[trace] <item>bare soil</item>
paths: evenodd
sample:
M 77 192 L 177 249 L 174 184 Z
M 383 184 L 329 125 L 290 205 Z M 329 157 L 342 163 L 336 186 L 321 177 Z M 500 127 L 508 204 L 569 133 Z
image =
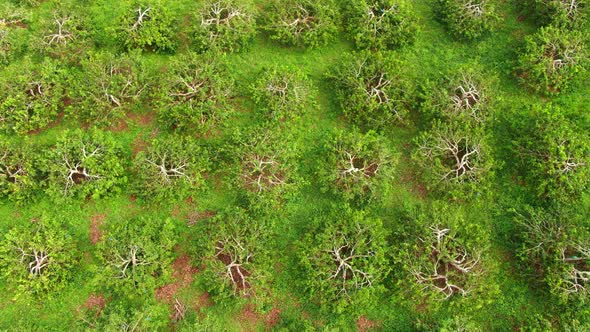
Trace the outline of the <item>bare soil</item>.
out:
M 198 269 L 191 265 L 191 260 L 189 256 L 185 254 L 183 254 L 174 261 L 172 266 L 174 271 L 172 276 L 174 280 L 173 283 L 163 286 L 156 290 L 155 296 L 159 301 L 174 305 L 176 295 L 180 289 L 188 287 L 192 283 L 194 274 L 198 273 Z
M 96 214 L 91 218 L 90 231 L 90 242 L 94 245 L 98 243 L 101 240 L 102 236 L 102 232 L 101 227 L 103 223 L 106 218 L 106 214 Z
M 371 331 L 369 330 L 374 330 L 376 326 L 376 324 L 374 321 L 370 320 L 364 316 L 360 316 L 357 321 L 356 323 L 357 327 L 357 331 L 362 332 Z

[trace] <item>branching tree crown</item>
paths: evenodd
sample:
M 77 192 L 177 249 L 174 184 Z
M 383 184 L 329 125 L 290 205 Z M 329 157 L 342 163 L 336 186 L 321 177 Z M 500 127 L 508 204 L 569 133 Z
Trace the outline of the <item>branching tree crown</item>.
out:
M 272 0 L 264 11 L 264 29 L 270 34 L 270 38 L 288 45 L 314 47 L 324 45 L 336 38 L 338 31 L 338 16 L 337 6 L 333 0 Z
M 564 301 L 574 300 L 578 301 L 586 299 L 590 296 L 590 233 L 576 217 L 567 211 L 546 211 L 529 208 L 522 214 L 518 214 L 516 220 L 521 229 L 520 236 L 522 246 L 518 253 L 522 261 L 528 269 L 547 285 L 552 293 Z
M 135 156 L 134 167 L 138 177 L 137 191 L 141 196 L 152 199 L 183 198 L 201 188 L 204 184 L 203 173 L 209 168 L 209 162 L 206 150 L 195 144 L 193 140 L 178 136 L 171 136 L 153 140 L 151 144 L 145 151 L 141 151 Z
M 0 194 L 4 197 L 17 201 L 22 200 L 29 197 L 37 187 L 36 178 L 37 172 L 33 164 L 33 152 L 28 142 L 22 142 L 18 145 L 4 140 L 0 140 Z
M 487 0 L 437 0 L 437 11 L 440 20 L 444 22 L 449 30 L 455 37 L 463 39 L 476 39 L 493 30 L 495 27 L 499 18 L 491 1 Z
M 251 86 L 252 94 L 254 100 L 268 118 L 281 121 L 286 120 L 295 119 L 302 115 L 311 104 L 312 90 L 311 83 L 308 77 L 297 68 L 284 66 L 263 70 L 258 80 Z
M 63 87 L 60 76 L 62 72 L 55 62 L 47 59 L 37 65 L 27 58 L 21 63 L 15 63 L 6 70 L 0 79 L 0 83 L 4 88 L 0 90 L 0 128 L 22 134 L 34 130 L 42 129 L 55 120 L 62 105 Z
M 346 117 L 358 126 L 366 126 L 379 128 L 389 126 L 395 123 L 401 123 L 405 121 L 407 110 L 405 99 L 409 89 L 406 83 L 398 75 L 402 66 L 400 62 L 388 56 L 377 53 L 361 52 L 346 55 L 339 65 L 333 68 L 328 77 L 334 81 L 337 89 L 337 95 L 342 109 Z
M 194 131 L 202 133 L 215 128 L 229 113 L 229 101 L 233 88 L 233 81 L 224 64 L 216 60 L 210 55 L 197 55 L 192 53 L 175 59 L 170 65 L 163 81 L 163 86 L 160 90 L 161 95 L 156 96 L 160 101 L 161 108 L 158 119 L 167 127 L 181 131 Z
M 256 23 L 255 10 L 251 2 L 240 0 L 207 0 L 197 12 L 196 23 L 195 41 L 198 51 L 202 52 L 210 50 L 216 50 L 233 52 L 241 50 L 251 42 L 256 33 Z
M 364 202 L 379 198 L 387 191 L 392 180 L 395 167 L 397 162 L 395 156 L 392 156 L 390 148 L 383 139 L 371 130 L 365 134 L 361 134 L 354 130 L 349 132 L 340 132 L 325 143 L 324 150 L 326 157 L 326 162 L 319 165 L 319 176 L 325 188 L 343 196 L 347 199 L 357 202 Z
M 423 177 L 428 186 L 441 193 L 445 193 L 454 198 L 466 198 L 484 190 L 490 176 L 491 161 L 485 141 L 484 131 L 480 128 L 476 128 L 453 121 L 449 123 L 437 122 L 432 128 L 416 139 L 417 148 L 414 153 L 412 158 L 422 170 Z
M 94 130 L 87 132 L 78 130 L 74 131 L 66 131 L 58 140 L 54 148 L 48 152 L 44 162 L 44 169 L 48 175 L 46 192 L 55 200 L 59 200 L 70 197 L 85 197 L 89 196 L 96 198 L 118 190 L 127 181 L 125 171 L 121 149 L 110 133 Z
M 526 0 L 525 4 L 527 8 L 533 10 L 537 17 L 537 20 L 541 22 L 545 25 L 562 26 L 569 28 L 576 28 L 587 25 L 587 21 L 589 4 L 587 0 Z
M 72 238 L 63 227 L 63 221 L 44 216 L 28 221 L 22 221 L 14 228 L 5 234 L 0 245 L 0 254 L 2 258 L 0 261 L 1 277 L 7 281 L 9 285 L 17 288 L 17 295 L 25 293 L 41 294 L 64 287 L 71 275 L 72 268 L 77 262 L 77 251 Z
M 347 2 L 345 9 L 346 29 L 348 33 L 355 42 L 357 48 L 362 49 L 368 48 L 381 50 L 386 49 L 394 49 L 413 44 L 416 38 L 418 30 L 417 19 L 410 6 L 406 0 L 354 0 Z
M 521 171 L 530 187 L 534 190 L 540 199 L 561 202 L 568 202 L 578 199 L 587 189 L 590 182 L 590 137 L 584 129 L 578 127 L 564 116 L 559 108 L 553 107 L 533 109 L 530 115 L 534 119 L 528 118 L 526 126 L 517 129 L 519 134 L 513 143 L 515 156 L 518 160 Z
M 100 276 L 103 283 L 109 290 L 117 293 L 132 296 L 145 293 L 146 289 L 152 291 L 169 277 L 173 248 L 176 243 L 175 236 L 175 226 L 171 220 L 161 220 L 154 218 L 138 217 L 123 221 L 112 221 L 107 225 L 105 234 L 98 246 L 98 256 L 105 270 Z
M 128 112 L 135 108 L 146 94 L 148 88 L 145 71 L 136 54 L 126 55 L 116 55 L 105 52 L 92 53 L 86 58 L 82 60 L 82 74 L 75 79 L 74 86 L 76 100 L 75 115 L 85 122 L 95 125 L 108 125 L 113 124 L 115 120 L 121 119 Z
M 63 59 L 76 63 L 80 60 L 86 51 L 92 47 L 90 39 L 90 34 L 87 27 L 86 18 L 82 15 L 83 9 L 75 9 L 70 6 L 65 6 L 56 9 L 50 14 L 41 18 L 40 23 L 41 24 L 33 45 L 32 46 L 42 55 L 50 56 L 54 58 Z
M 380 220 L 369 217 L 363 212 L 353 211 L 348 208 L 340 208 L 339 212 L 335 212 L 330 216 L 316 222 L 319 228 L 315 236 L 309 235 L 301 242 L 299 247 L 302 265 L 306 272 L 307 278 L 306 282 L 309 293 L 312 299 L 341 308 L 348 303 L 364 303 L 380 288 L 380 284 L 388 271 L 388 265 L 385 256 L 385 231 Z
M 175 19 L 172 14 L 170 8 L 160 1 L 156 0 L 147 1 L 141 0 L 133 1 L 131 6 L 120 19 L 120 28 L 118 38 L 127 50 L 136 49 L 150 50 L 163 53 L 175 51 L 177 46 L 177 40 L 175 28 Z
M 584 77 L 590 66 L 590 54 L 585 44 L 583 34 L 577 31 L 548 26 L 540 28 L 538 32 L 526 38 L 525 45 L 519 57 L 519 66 L 521 79 L 526 86 L 538 92 L 546 94 L 556 94 L 568 90 L 577 79 Z

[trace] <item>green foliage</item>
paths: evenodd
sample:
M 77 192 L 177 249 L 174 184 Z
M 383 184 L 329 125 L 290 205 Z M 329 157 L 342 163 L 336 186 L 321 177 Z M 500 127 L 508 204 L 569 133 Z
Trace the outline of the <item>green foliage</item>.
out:
M 540 22 L 544 25 L 562 26 L 566 28 L 578 28 L 587 24 L 589 3 L 585 0 L 526 0 L 525 5 L 528 9 L 532 10 L 535 15 L 536 22 Z
M 513 142 L 513 153 L 520 171 L 529 186 L 542 201 L 554 201 L 566 203 L 579 199 L 583 193 L 587 192 L 590 179 L 590 137 L 587 131 L 567 119 L 559 107 L 535 107 L 530 114 L 519 127 L 515 123 L 517 136 Z
M 120 304 L 115 305 L 109 304 L 109 309 L 105 312 L 94 313 L 90 318 L 96 320 L 93 325 L 84 327 L 94 330 L 109 332 L 130 331 L 163 331 L 167 329 L 168 325 L 167 321 L 169 314 L 169 310 L 163 305 L 146 305 L 140 308 L 135 308 Z
M 46 59 L 40 63 L 35 63 L 28 58 L 20 63 L 14 63 L 8 67 L 0 79 L 0 85 L 3 87 L 0 92 L 0 128 L 22 134 L 44 128 L 57 118 L 58 111 L 62 108 L 63 86 L 61 77 L 62 73 L 56 62 Z
M 421 299 L 426 301 L 434 309 L 440 305 L 447 305 L 447 301 L 454 298 L 471 297 L 477 298 L 481 293 L 485 294 L 493 289 L 493 285 L 485 278 L 486 270 L 486 253 L 489 248 L 489 235 L 483 227 L 477 223 L 465 219 L 458 208 L 444 203 L 435 203 L 429 206 L 410 211 L 405 217 L 406 229 L 400 229 L 403 238 L 400 250 L 393 253 L 393 258 L 402 273 L 397 275 L 399 282 L 399 288 L 403 294 L 416 304 Z
M 459 121 L 452 121 L 448 123 L 436 122 L 431 129 L 423 133 L 415 141 L 417 148 L 411 158 L 420 167 L 423 179 L 429 188 L 435 190 L 438 194 L 457 199 L 468 199 L 477 196 L 486 191 L 491 175 L 491 167 L 493 163 L 485 138 L 486 134 L 482 128 L 474 127 Z
M 368 48 L 380 50 L 389 49 L 394 49 L 414 44 L 418 30 L 417 19 L 412 7 L 406 0 L 353 0 L 347 2 L 345 6 L 346 30 L 354 41 L 357 48 L 362 49 Z
M 74 116 L 87 123 L 99 126 L 110 125 L 124 117 L 126 113 L 137 109 L 147 91 L 147 76 L 143 65 L 136 54 L 116 55 L 106 52 L 91 53 L 81 62 L 82 72 L 73 79 L 70 88 L 74 90 L 75 99 Z
M 4 67 L 14 60 L 22 52 L 25 45 L 24 28 L 29 20 L 28 12 L 20 8 L 16 7 L 7 1 L 6 3 L 0 4 L 0 68 Z
M 362 134 L 354 130 L 345 132 L 340 131 L 324 143 L 322 153 L 325 157 L 325 162 L 319 165 L 318 176 L 324 189 L 342 195 L 345 199 L 360 203 L 365 203 L 382 198 L 390 188 L 394 175 L 394 171 L 397 163 L 396 156 L 392 155 L 391 150 L 385 140 L 372 131 Z
M 527 208 L 524 214 L 517 214 L 516 221 L 520 228 L 519 237 L 522 245 L 518 251 L 518 255 L 527 271 L 546 284 L 551 293 L 565 303 L 569 302 L 580 304 L 585 303 L 590 295 L 590 235 L 587 221 L 582 219 L 587 216 L 579 216 L 570 210 L 545 211 L 538 209 Z
M 584 37 L 581 32 L 549 26 L 540 28 L 538 32 L 526 38 L 524 47 L 519 56 L 519 66 L 520 76 L 524 85 L 535 91 L 545 94 L 556 94 L 569 90 L 578 79 L 583 79 L 590 65 L 589 53 L 584 42 Z
M 47 185 L 46 192 L 53 200 L 60 201 L 67 198 L 98 198 L 119 190 L 121 186 L 127 181 L 125 174 L 125 164 L 120 145 L 110 133 L 97 130 L 83 131 L 78 129 L 74 131 L 66 131 L 59 137 L 55 147 L 48 151 L 45 157 L 43 169 L 47 174 Z
M 30 220 L 21 220 L 9 231 L 5 234 L 0 245 L 0 265 L 1 277 L 12 287 L 18 288 L 15 293 L 17 296 L 29 293 L 40 296 L 47 296 L 47 292 L 59 290 L 65 286 L 71 276 L 73 266 L 77 263 L 78 257 L 73 238 L 64 227 L 66 225 L 60 216 L 52 217 L 44 215 Z
M 204 186 L 203 173 L 209 169 L 209 163 L 207 151 L 198 145 L 192 140 L 179 136 L 169 136 L 153 140 L 148 148 L 144 151 L 140 151 L 136 156 L 134 162 L 134 168 L 137 175 L 136 192 L 143 197 L 159 201 L 164 199 L 185 198 Z
M 436 0 L 437 10 L 437 14 L 439 18 L 447 27 L 451 34 L 457 38 L 470 40 L 477 39 L 494 30 L 499 20 L 499 16 L 496 14 L 496 10 L 491 1 L 483 0 Z
M 223 119 L 227 117 L 230 110 L 228 102 L 233 89 L 233 81 L 224 63 L 220 62 L 211 55 L 197 55 L 193 53 L 189 53 L 173 60 L 170 65 L 156 97 L 159 101 L 160 110 L 158 115 L 161 123 L 166 127 L 180 131 L 204 133 L 215 128 Z
M 0 142 L 0 195 L 11 200 L 24 203 L 31 198 L 32 194 L 37 187 L 36 170 L 33 163 L 33 150 L 28 140 L 17 144 L 2 139 Z
M 256 30 L 255 9 L 250 1 L 238 0 L 207 0 L 205 3 L 201 4 L 196 16 L 196 29 L 194 37 L 196 45 L 198 51 L 203 52 L 210 50 L 217 50 L 230 52 L 234 52 L 242 50 L 250 44 L 256 34 Z
M 265 117 L 275 120 L 281 121 L 299 118 L 310 106 L 312 94 L 313 94 L 310 80 L 302 71 L 295 67 L 285 66 L 280 67 L 275 67 L 263 70 L 258 80 L 251 86 L 252 96 L 258 107 Z
M 170 276 L 170 266 L 173 259 L 172 251 L 176 243 L 175 225 L 170 219 L 162 220 L 154 217 L 141 216 L 118 220 L 113 220 L 109 222 L 98 246 L 98 257 L 104 269 L 99 276 L 100 282 L 108 291 L 131 298 L 141 297 L 146 298 L 152 297 L 155 288 L 161 286 Z
M 270 34 L 270 38 L 286 45 L 305 47 L 316 47 L 325 45 L 334 40 L 338 32 L 338 26 L 339 14 L 336 5 L 333 0 L 270 0 L 264 10 L 263 23 L 263 29 Z
M 208 291 L 219 299 L 236 296 L 252 296 L 259 297 L 264 296 L 264 290 L 262 286 L 266 283 L 269 273 L 267 269 L 269 265 L 268 256 L 270 230 L 264 219 L 245 210 L 237 208 L 229 208 L 208 221 L 202 240 L 205 245 L 198 254 L 206 266 L 204 277 Z
M 119 19 L 119 26 L 118 37 L 119 41 L 127 50 L 138 49 L 154 51 L 160 53 L 170 53 L 175 51 L 178 43 L 176 35 L 176 24 L 174 16 L 169 7 L 159 0 L 134 0 L 124 13 Z
M 410 89 L 408 85 L 401 76 L 402 62 L 389 55 L 378 53 L 361 52 L 348 54 L 332 70 L 327 77 L 334 81 L 339 102 L 345 116 L 358 127 L 381 128 L 388 127 L 395 123 L 403 123 L 408 112 L 405 100 Z
M 381 284 L 389 268 L 385 253 L 386 245 L 385 239 L 386 233 L 380 220 L 369 216 L 361 211 L 354 211 L 347 207 L 339 207 L 330 214 L 317 217 L 313 222 L 316 229 L 308 234 L 298 245 L 299 252 L 301 259 L 301 267 L 305 272 L 305 284 L 309 295 L 311 299 L 330 309 L 338 311 L 344 310 L 349 305 L 353 307 L 370 305 L 372 297 L 382 290 Z

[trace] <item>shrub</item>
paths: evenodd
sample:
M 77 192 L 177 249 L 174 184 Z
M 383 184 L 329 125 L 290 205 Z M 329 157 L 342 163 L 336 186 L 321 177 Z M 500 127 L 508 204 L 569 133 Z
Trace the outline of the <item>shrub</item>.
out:
M 264 69 L 259 78 L 251 87 L 253 99 L 265 117 L 280 121 L 299 118 L 308 108 L 311 103 L 310 97 L 312 93 L 311 83 L 308 77 L 297 68 L 284 66 L 282 67 L 274 67 L 270 69 Z
M 568 90 L 576 80 L 583 78 L 590 65 L 589 54 L 584 42 L 583 34 L 572 30 L 570 31 L 549 26 L 551 27 L 540 28 L 538 32 L 526 38 L 524 47 L 519 56 L 519 71 L 521 79 L 526 86 L 538 92 L 546 94 L 556 94 Z
M 445 24 L 452 35 L 458 38 L 471 40 L 479 38 L 494 29 L 499 19 L 494 7 L 488 0 L 437 0 L 437 14 L 440 20 Z
M 338 31 L 337 25 L 338 19 L 337 5 L 331 0 L 271 0 L 268 5 L 264 10 L 264 30 L 270 34 L 270 38 L 287 45 L 297 46 L 314 47 L 325 45 L 336 38 Z
M 57 119 L 58 112 L 62 107 L 63 86 L 61 76 L 62 72 L 54 61 L 46 59 L 41 63 L 35 64 L 29 59 L 25 59 L 22 63 L 15 63 L 7 69 L 0 79 L 0 83 L 4 88 L 0 90 L 0 120 L 0 128 L 22 134 L 44 128 L 53 121 Z
M 69 61 L 76 64 L 92 46 L 91 37 L 87 27 L 87 18 L 78 13 L 83 11 L 83 9 L 67 8 L 71 6 L 60 6 L 51 13 L 39 19 L 40 26 L 31 46 L 43 56 L 48 56 Z
M 170 266 L 173 260 L 172 253 L 176 243 L 175 234 L 175 226 L 171 220 L 161 220 L 145 217 L 135 217 L 131 219 L 112 221 L 108 224 L 104 235 L 98 245 L 98 258 L 105 269 L 99 277 L 102 284 L 111 292 L 133 298 L 139 296 L 153 297 L 153 291 L 170 277 Z
M 204 186 L 203 174 L 209 167 L 207 152 L 192 140 L 177 136 L 164 137 L 152 141 L 150 146 L 144 151 L 140 151 L 136 156 L 134 162 L 134 167 L 138 177 L 137 191 L 139 195 L 150 199 L 159 200 L 173 198 L 184 198 Z
M 210 50 L 216 50 L 232 52 L 241 50 L 247 46 L 252 40 L 256 34 L 256 30 L 255 9 L 250 1 L 226 0 L 207 0 L 199 9 L 196 16 L 196 23 L 195 42 L 198 51 L 203 52 Z
M 347 2 L 345 7 L 346 11 L 346 31 L 353 39 L 357 48 L 362 49 L 368 48 L 380 50 L 389 49 L 394 49 L 414 44 L 418 30 L 417 19 L 410 6 L 406 0 L 353 0 Z
M 72 274 L 72 267 L 77 263 L 78 257 L 74 241 L 65 228 L 63 221 L 43 215 L 30 221 L 22 221 L 4 235 L 0 247 L 0 268 L 2 272 L 2 278 L 6 280 L 9 286 L 16 287 L 16 296 L 28 293 L 41 296 L 50 291 L 54 291 L 63 288 Z
M 24 35 L 26 25 L 29 20 L 28 12 L 20 8 L 14 6 L 7 2 L 0 6 L 0 68 L 4 67 L 14 60 L 23 50 L 26 43 Z
M 588 9 L 589 3 L 585 0 L 525 0 L 525 6 L 533 11 L 536 17 L 536 20 L 544 25 L 562 26 L 566 28 L 578 28 L 587 24 Z
M 75 93 L 76 102 L 74 115 L 86 123 L 99 126 L 112 125 L 115 121 L 120 120 L 130 111 L 135 110 L 147 91 L 147 77 L 144 69 L 136 54 L 128 55 L 116 55 L 105 52 L 92 53 L 86 58 L 82 60 L 82 73 L 75 78 L 73 86 Z
M 380 129 L 394 124 L 403 122 L 408 112 L 404 100 L 410 89 L 403 79 L 399 76 L 401 63 L 391 57 L 376 53 L 363 52 L 346 55 L 339 65 L 333 68 L 328 77 L 335 82 L 337 96 L 345 116 L 352 122 L 360 127 L 375 127 Z
M 65 132 L 59 137 L 55 147 L 47 152 L 44 163 L 44 169 L 47 173 L 47 194 L 55 200 L 61 200 L 67 198 L 84 198 L 88 197 L 97 198 L 119 190 L 126 181 L 125 170 L 121 148 L 110 133 L 94 130 L 87 132 L 79 130 Z
M 322 154 L 326 156 L 325 162 L 319 165 L 319 178 L 325 190 L 330 190 L 348 200 L 361 203 L 381 198 L 389 189 L 393 177 L 393 173 L 396 166 L 396 158 L 392 155 L 391 150 L 383 138 L 378 136 L 375 132 L 371 131 L 365 134 L 361 134 L 353 130 L 347 132 L 341 131 L 325 142 Z
M 0 140 L 0 195 L 14 201 L 25 201 L 30 198 L 37 186 L 36 179 L 37 172 L 33 164 L 33 152 L 28 141 L 21 142 L 19 145 L 5 140 Z
M 160 109 L 158 117 L 163 126 L 181 131 L 195 131 L 199 133 L 204 133 L 214 128 L 229 114 L 229 98 L 233 89 L 233 80 L 224 64 L 216 60 L 210 55 L 203 55 L 189 54 L 178 57 L 171 63 L 166 75 L 163 79 L 163 87 L 159 89 L 161 94 L 156 96 L 159 100 Z
M 138 49 L 148 50 L 162 53 L 175 52 L 178 43 L 176 37 L 175 24 L 175 19 L 171 11 L 170 7 L 166 5 L 158 0 L 147 1 L 141 0 L 136 0 L 119 20 L 120 28 L 118 38 L 119 40 L 127 50 Z

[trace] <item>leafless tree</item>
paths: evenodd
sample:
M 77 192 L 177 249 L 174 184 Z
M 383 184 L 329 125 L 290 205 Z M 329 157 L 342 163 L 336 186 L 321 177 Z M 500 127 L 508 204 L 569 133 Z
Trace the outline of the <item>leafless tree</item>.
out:
M 135 21 L 131 27 L 130 26 L 130 31 L 134 31 L 139 29 L 139 28 L 143 26 L 143 24 L 144 20 L 148 20 L 150 18 L 149 13 L 152 9 L 151 7 L 148 7 L 144 9 L 143 10 L 141 6 L 135 10 L 137 12 L 137 16 Z
M 145 162 L 151 165 L 156 168 L 162 182 L 168 184 L 169 184 L 178 179 L 184 178 L 188 178 L 190 176 L 186 171 L 189 166 L 189 162 L 187 158 L 180 156 L 180 158 L 170 158 L 166 152 L 162 152 L 162 153 L 155 155 L 151 159 L 150 157 L 146 158 Z
M 71 19 L 69 16 L 62 16 L 54 15 L 54 21 L 55 29 L 48 35 L 44 37 L 48 45 L 59 44 L 63 45 L 67 45 L 68 41 L 74 40 L 76 36 L 67 27 Z
M 451 106 L 449 110 L 453 115 L 466 114 L 478 121 L 483 121 L 482 116 L 480 113 L 484 97 L 483 92 L 478 86 L 478 85 L 471 75 L 466 74 L 462 74 L 460 81 L 454 89 L 454 94 L 451 94 L 450 101 Z
M 152 264 L 145 260 L 142 256 L 142 250 L 140 246 L 136 245 L 130 245 L 126 251 L 121 254 L 120 252 L 115 253 L 113 261 L 111 263 L 120 273 L 115 277 L 120 279 L 128 277 L 128 271 L 130 270 L 132 271 L 139 266 Z
M 80 157 L 76 157 L 65 151 L 61 155 L 63 162 L 63 166 L 66 171 L 62 173 L 65 178 L 63 191 L 64 195 L 67 195 L 72 187 L 86 181 L 91 181 L 102 178 L 102 175 L 95 174 L 85 166 L 84 166 L 89 159 L 95 159 L 101 157 L 103 150 L 102 146 L 89 143 L 81 143 L 79 149 L 76 154 Z
M 469 293 L 470 287 L 467 281 L 467 276 L 477 274 L 480 261 L 480 252 L 469 253 L 466 247 L 457 242 L 451 234 L 451 230 L 447 228 L 442 228 L 438 226 L 434 226 L 429 229 L 432 231 L 431 236 L 424 238 L 419 238 L 422 246 L 420 255 L 425 255 L 427 259 L 422 259 L 422 263 L 414 265 L 411 269 L 411 273 L 419 284 L 423 284 L 425 289 L 432 289 L 444 295 L 445 300 L 456 294 L 465 295 Z
M 244 171 L 243 175 L 243 179 L 247 187 L 256 192 L 260 193 L 285 184 L 285 177 L 281 165 L 276 156 L 264 156 L 254 153 L 246 156 L 243 162 L 243 167 Z
M 20 247 L 15 249 L 20 252 L 21 256 L 20 263 L 28 266 L 29 273 L 35 277 L 39 277 L 42 273 L 45 268 L 50 265 L 50 256 L 48 252 L 44 249 L 38 250 L 34 248 L 22 248 Z
M 590 294 L 590 247 L 580 244 L 576 244 L 571 247 L 562 248 L 560 255 L 560 262 L 566 266 L 566 274 L 563 281 L 560 285 L 561 290 L 567 295 L 584 293 L 585 294 Z
M 216 258 L 220 260 L 225 266 L 223 277 L 231 283 L 236 294 L 240 293 L 245 296 L 249 295 L 251 290 L 250 280 L 252 277 L 251 272 L 246 269 L 246 265 L 250 264 L 254 256 L 254 254 L 250 251 L 241 234 L 227 234 L 218 241 L 216 247 Z
M 175 299 L 174 307 L 174 311 L 172 319 L 175 322 L 182 321 L 185 317 L 186 312 L 187 308 L 186 305 L 181 302 L 177 299 Z
M 298 37 L 307 31 L 314 29 L 320 22 L 310 10 L 305 4 L 301 3 L 297 3 L 294 7 L 292 16 L 282 18 L 278 23 L 279 26 L 287 29 L 293 36 Z
M 339 175 L 337 181 L 341 185 L 348 189 L 353 183 L 357 183 L 375 177 L 379 172 L 381 165 L 381 160 L 368 160 L 363 157 L 358 155 L 357 152 L 350 149 L 345 149 L 344 147 L 340 147 L 339 153 L 338 168 Z
M 582 60 L 580 57 L 583 54 L 584 44 L 582 39 L 578 38 L 573 40 L 565 45 L 561 40 L 553 39 L 546 43 L 545 47 L 545 51 L 541 56 L 552 60 L 548 69 L 551 72 L 559 71 L 564 68 L 574 66 Z
M 25 169 L 24 162 L 15 160 L 13 152 L 8 149 L 4 149 L 3 151 L 0 151 L 0 179 L 4 179 L 9 182 L 17 185 L 21 184 L 23 177 L 26 177 L 28 171 Z

